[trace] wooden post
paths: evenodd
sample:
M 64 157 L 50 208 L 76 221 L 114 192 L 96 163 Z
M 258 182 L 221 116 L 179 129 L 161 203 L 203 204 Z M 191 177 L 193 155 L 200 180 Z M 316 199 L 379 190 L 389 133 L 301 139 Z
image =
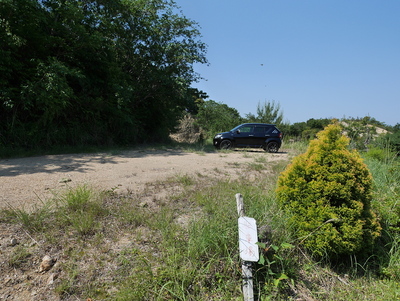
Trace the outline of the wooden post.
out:
M 239 217 L 243 217 L 245 215 L 244 212 L 244 204 L 242 195 L 239 193 L 237 193 L 236 196 L 237 209 L 238 215 Z
M 242 260 L 242 277 L 243 281 L 242 286 L 244 301 L 254 301 L 253 279 L 252 272 L 252 262 L 248 261 Z M 241 218 L 245 217 L 245 213 L 243 199 L 242 195 L 239 193 L 237 193 L 236 196 L 237 207 L 237 211 L 239 216 L 239 218 Z M 258 253 L 258 248 L 257 251 Z

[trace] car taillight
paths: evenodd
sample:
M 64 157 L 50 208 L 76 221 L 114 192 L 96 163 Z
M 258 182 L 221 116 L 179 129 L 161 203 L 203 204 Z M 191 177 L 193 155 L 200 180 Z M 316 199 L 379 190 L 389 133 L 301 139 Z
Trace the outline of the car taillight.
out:
M 282 132 L 281 134 L 280 132 L 278 136 L 280 137 L 278 138 L 280 138 L 284 137 L 283 136 Z

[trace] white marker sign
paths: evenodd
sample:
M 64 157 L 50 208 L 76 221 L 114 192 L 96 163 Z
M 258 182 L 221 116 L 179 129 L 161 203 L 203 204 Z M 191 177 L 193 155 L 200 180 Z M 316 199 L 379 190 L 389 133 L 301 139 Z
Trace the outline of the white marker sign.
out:
M 254 218 L 246 217 L 239 217 L 238 221 L 239 231 L 239 244 L 240 256 L 242 260 L 247 261 L 254 262 L 258 262 L 259 256 L 258 247 L 256 243 L 258 241 L 256 221 Z

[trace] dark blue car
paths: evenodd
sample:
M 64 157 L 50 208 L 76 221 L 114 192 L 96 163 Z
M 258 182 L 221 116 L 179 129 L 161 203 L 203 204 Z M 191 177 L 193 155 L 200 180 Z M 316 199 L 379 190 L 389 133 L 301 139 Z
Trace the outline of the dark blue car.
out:
M 238 126 L 227 132 L 220 133 L 216 134 L 213 140 L 213 145 L 218 149 L 246 148 L 262 148 L 266 151 L 273 153 L 277 153 L 282 143 L 282 133 L 275 125 L 259 123 L 246 123 Z

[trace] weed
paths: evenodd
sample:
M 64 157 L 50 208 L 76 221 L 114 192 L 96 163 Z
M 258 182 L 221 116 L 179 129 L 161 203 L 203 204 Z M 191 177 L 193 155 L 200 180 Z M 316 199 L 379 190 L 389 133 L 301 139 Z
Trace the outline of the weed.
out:
M 133 204 L 129 204 L 127 200 L 120 208 L 116 208 L 116 212 L 113 214 L 116 214 L 118 218 L 125 223 L 131 225 L 135 228 L 139 226 L 146 225 L 151 216 L 151 213 L 145 208 Z
M 60 215 L 59 222 L 61 222 L 60 226 L 70 226 L 81 236 L 83 236 L 95 233 L 95 229 L 99 227 L 98 218 L 108 214 L 107 210 L 102 207 L 101 202 L 101 198 L 99 194 L 94 193 L 94 191 L 84 184 L 74 189 L 69 189 L 61 198 L 61 208 L 58 213 Z
M 251 154 L 249 152 L 245 151 L 243 153 L 243 157 L 246 158 L 251 158 Z
M 268 163 L 268 157 L 265 155 L 256 155 L 258 156 L 254 156 L 254 160 L 256 163 L 260 163 L 264 164 Z
M 285 269 L 287 265 L 286 258 L 290 258 L 290 255 L 284 254 L 285 251 L 295 248 L 295 246 L 291 244 L 287 243 L 282 243 L 278 246 L 273 244 L 267 245 L 266 243 L 262 243 L 258 242 L 257 244 L 261 249 L 259 262 L 257 263 L 261 265 L 259 272 L 265 274 L 266 280 L 266 285 L 272 285 L 277 288 L 281 287 L 283 281 L 290 279 Z
M 187 175 L 177 175 L 176 177 L 176 181 L 184 186 L 189 186 L 194 184 L 195 183 L 194 179 L 190 176 L 186 174 Z
M 217 151 L 219 152 L 221 157 L 225 157 L 229 154 L 233 152 L 233 150 L 225 149 L 221 149 Z
M 77 188 L 73 189 L 69 189 L 61 199 L 62 203 L 68 211 L 73 212 L 81 211 L 87 209 L 88 204 L 91 200 L 93 192 L 89 189 L 87 185 L 82 185 L 84 186 L 78 186 Z
M 251 162 L 247 164 L 248 169 L 254 171 L 260 172 L 264 170 L 265 170 L 265 165 L 263 164 L 252 162 Z
M 285 147 L 286 149 L 290 149 L 290 157 L 294 157 L 305 152 L 307 150 L 308 144 L 306 141 L 295 141 L 293 142 L 285 142 Z
M 281 162 L 283 161 L 277 161 L 279 162 L 274 162 L 270 165 L 272 169 L 273 174 L 275 175 L 279 175 L 286 167 L 287 163 L 285 161 Z
M 86 215 L 81 212 L 77 212 L 79 213 L 71 213 L 68 217 L 68 219 L 73 228 L 76 230 L 79 235 L 83 236 L 91 234 L 93 234 L 95 228 L 98 224 L 95 220 L 95 216 L 90 214 Z
M 13 208 L 7 212 L 8 214 L 14 217 L 17 222 L 21 223 L 28 232 L 32 233 L 41 231 L 49 217 L 52 213 L 52 206 L 50 202 L 48 203 L 42 203 L 42 206 L 35 206 L 33 209 L 29 210 L 17 208 Z
M 20 268 L 27 260 L 31 255 L 31 254 L 25 246 L 19 245 L 15 247 L 11 255 L 8 260 L 8 265 L 13 268 Z
M 64 267 L 67 271 L 67 276 L 62 278 L 61 280 L 55 288 L 55 292 L 61 296 L 69 295 L 73 295 L 76 291 L 76 283 L 79 272 L 77 266 L 74 264 L 70 264 L 72 265 L 67 265 Z
M 238 168 L 242 165 L 238 162 L 231 162 L 233 163 L 229 163 L 227 164 L 233 167 Z

